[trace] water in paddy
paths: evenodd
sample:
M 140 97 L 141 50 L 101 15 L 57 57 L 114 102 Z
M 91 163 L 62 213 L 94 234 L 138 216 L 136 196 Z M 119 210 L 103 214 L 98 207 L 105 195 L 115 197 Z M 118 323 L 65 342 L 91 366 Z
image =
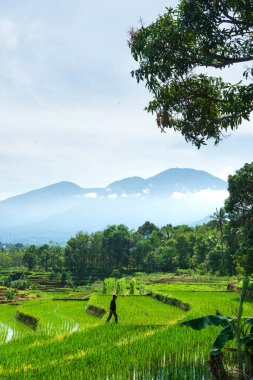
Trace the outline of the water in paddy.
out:
M 3 343 L 6 342 L 10 341 L 13 337 L 14 333 L 14 331 L 12 327 L 4 323 L 0 322 L 0 339 Z
M 54 323 L 49 323 L 51 322 L 46 323 L 46 326 L 42 328 L 42 331 L 48 335 L 56 335 L 62 333 L 71 333 L 77 331 L 79 328 L 79 324 L 74 322 L 75 321 L 70 320 L 67 318 L 63 319 L 62 317 L 61 323 L 56 324 Z
M 37 332 L 35 332 L 28 326 L 20 322 L 15 318 L 16 312 L 16 305 L 0 305 L 0 344 L 6 343 L 15 338 L 29 334 L 33 334 Z M 53 319 L 49 322 L 45 324 L 42 328 L 38 327 L 38 332 L 42 332 L 48 335 L 53 335 L 67 332 L 69 333 L 77 331 L 79 328 L 79 324 L 71 319 L 64 316 L 58 316 L 57 323 L 54 323 Z
M 31 330 L 26 326 L 20 322 L 15 319 L 16 311 L 16 306 L 14 305 L 0 305 L 0 344 L 2 344 L 8 342 L 14 338 L 18 337 L 19 336 L 31 333 Z

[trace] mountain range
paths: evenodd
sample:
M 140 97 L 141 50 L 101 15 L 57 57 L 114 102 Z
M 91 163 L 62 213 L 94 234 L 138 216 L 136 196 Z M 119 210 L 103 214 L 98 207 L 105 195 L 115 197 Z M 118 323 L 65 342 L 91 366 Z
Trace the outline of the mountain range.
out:
M 107 225 L 124 223 L 130 228 L 136 228 L 148 220 L 159 226 L 170 224 L 191 224 L 213 213 L 217 207 L 221 207 L 226 196 L 227 182 L 206 172 L 192 169 L 172 168 L 146 179 L 139 177 L 132 177 L 113 182 L 104 188 L 83 188 L 73 183 L 64 181 L 55 184 L 12 197 L 0 202 L 0 241 L 9 243 L 40 244 L 52 240 L 63 245 L 68 239 L 79 231 L 93 232 L 97 230 L 104 229 Z

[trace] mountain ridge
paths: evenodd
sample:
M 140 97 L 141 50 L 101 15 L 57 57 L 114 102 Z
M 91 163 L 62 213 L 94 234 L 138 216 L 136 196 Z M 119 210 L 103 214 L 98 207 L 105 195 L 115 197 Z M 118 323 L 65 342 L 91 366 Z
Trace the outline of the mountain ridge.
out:
M 30 195 L 36 194 L 40 195 L 42 191 L 45 192 L 52 189 L 54 193 L 55 190 L 60 188 L 60 192 L 56 195 L 61 195 L 63 196 L 72 193 L 76 195 L 80 193 L 84 193 L 98 191 L 107 191 L 111 189 L 116 189 L 120 185 L 130 182 L 134 181 L 140 183 L 144 185 L 149 185 L 150 181 L 154 181 L 160 180 L 164 181 L 164 176 L 166 179 L 165 183 L 172 179 L 171 176 L 175 177 L 175 174 L 183 173 L 185 175 L 186 173 L 197 174 L 202 173 L 202 175 L 206 176 L 210 179 L 214 179 L 220 184 L 222 189 L 225 186 L 226 182 L 220 178 L 213 175 L 207 172 L 202 170 L 198 170 L 190 168 L 170 168 L 159 173 L 146 179 L 138 176 L 134 176 L 125 178 L 112 182 L 105 187 L 100 187 L 88 188 L 82 187 L 70 181 L 62 181 L 52 184 L 31 190 L 24 193 L 19 194 L 12 196 L 0 201 L 0 204 L 7 201 L 22 197 L 23 198 Z M 170 178 L 167 176 L 171 174 Z
M 220 195 L 226 192 L 227 182 L 206 172 L 187 168 L 172 168 L 145 179 L 137 176 L 130 177 L 115 181 L 103 188 L 96 187 L 84 188 L 69 181 L 63 181 L 8 198 L 0 202 L 0 241 L 35 243 L 42 243 L 57 239 L 59 243 L 64 243 L 75 233 L 81 230 L 91 232 L 104 228 L 108 225 L 124 223 L 130 228 L 136 228 L 147 220 L 159 225 L 193 223 L 197 220 L 201 220 L 214 212 L 216 207 L 221 207 Z M 211 196 L 211 200 L 205 198 Z

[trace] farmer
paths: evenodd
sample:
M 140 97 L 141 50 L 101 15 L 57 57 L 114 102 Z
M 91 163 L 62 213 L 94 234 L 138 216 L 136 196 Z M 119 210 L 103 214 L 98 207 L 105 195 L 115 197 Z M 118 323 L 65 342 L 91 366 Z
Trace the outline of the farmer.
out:
M 110 311 L 109 315 L 107 319 L 107 322 L 109 322 L 112 316 L 113 314 L 115 318 L 115 322 L 118 323 L 118 316 L 116 312 L 116 300 L 117 296 L 118 295 L 114 294 L 110 304 Z

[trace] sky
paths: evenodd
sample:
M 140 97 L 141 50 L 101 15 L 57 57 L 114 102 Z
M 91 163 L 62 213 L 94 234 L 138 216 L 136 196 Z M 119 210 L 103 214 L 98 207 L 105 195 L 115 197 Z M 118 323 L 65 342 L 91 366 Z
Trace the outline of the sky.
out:
M 144 108 L 151 97 L 143 84 L 137 84 L 130 74 L 136 66 L 127 44 L 129 27 L 138 27 L 140 18 L 146 26 L 164 12 L 166 6 L 174 6 L 177 1 L 145 0 L 110 0 L 106 1 L 68 0 L 0 0 L 0 200 L 21 193 L 62 181 L 71 181 L 83 187 L 104 187 L 113 181 L 132 176 L 149 177 L 169 168 L 185 167 L 203 170 L 224 179 L 252 159 L 253 128 L 249 122 L 230 135 L 216 148 L 211 144 L 199 150 L 185 141 L 181 134 L 169 131 L 165 134 L 160 132 L 156 125 L 155 117 L 145 112 Z M 232 81 L 237 77 L 238 69 L 223 74 Z

